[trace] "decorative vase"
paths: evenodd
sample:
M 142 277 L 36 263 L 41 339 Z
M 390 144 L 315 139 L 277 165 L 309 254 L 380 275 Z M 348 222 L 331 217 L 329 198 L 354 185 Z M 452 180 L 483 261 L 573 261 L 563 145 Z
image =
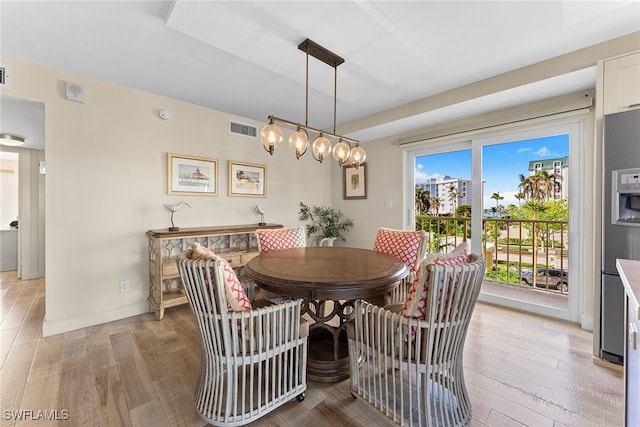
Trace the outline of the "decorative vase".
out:
M 318 246 L 322 246 L 333 247 L 334 242 L 336 239 L 335 237 L 331 237 L 329 238 L 324 238 L 319 241 Z

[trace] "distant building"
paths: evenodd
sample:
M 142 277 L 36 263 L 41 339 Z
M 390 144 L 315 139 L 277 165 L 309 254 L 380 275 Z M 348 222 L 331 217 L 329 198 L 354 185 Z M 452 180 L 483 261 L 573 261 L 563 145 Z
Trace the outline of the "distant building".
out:
M 454 178 L 447 176 L 432 178 L 424 183 L 416 184 L 416 188 L 429 192 L 431 198 L 437 197 L 441 200 L 438 214 L 454 214 L 457 207 L 461 205 L 471 204 L 472 196 L 472 191 L 471 180 L 466 179 Z M 452 198 L 452 186 L 457 197 Z
M 540 170 L 546 171 L 549 175 L 556 174 L 562 177 L 562 178 L 556 185 L 555 191 L 553 195 L 553 200 L 568 199 L 568 191 L 569 185 L 568 181 L 569 177 L 568 169 L 569 165 L 567 156 L 561 158 L 540 160 L 533 160 L 529 162 L 529 176 L 533 176 Z

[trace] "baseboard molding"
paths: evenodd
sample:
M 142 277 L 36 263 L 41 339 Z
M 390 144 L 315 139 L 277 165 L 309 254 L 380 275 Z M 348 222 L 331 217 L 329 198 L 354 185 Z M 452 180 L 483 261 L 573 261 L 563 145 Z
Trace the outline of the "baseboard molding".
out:
M 110 310 L 103 311 L 86 315 L 78 315 L 49 321 L 44 319 L 42 329 L 43 337 L 45 337 L 87 327 L 105 323 L 130 317 L 150 312 L 149 307 L 147 302 L 145 301 Z
M 603 367 L 622 373 L 624 372 L 624 368 L 623 365 L 621 365 L 615 364 L 603 359 L 593 356 L 592 360 L 594 364 Z
M 588 331 L 593 331 L 594 329 L 594 319 L 592 315 L 583 314 L 582 313 L 580 325 L 581 323 L 581 328 Z

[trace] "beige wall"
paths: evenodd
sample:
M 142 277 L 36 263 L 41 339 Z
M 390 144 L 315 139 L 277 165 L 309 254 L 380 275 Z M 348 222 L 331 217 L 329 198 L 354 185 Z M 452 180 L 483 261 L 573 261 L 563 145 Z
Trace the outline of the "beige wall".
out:
M 250 210 L 258 202 L 266 211 L 266 221 L 297 226 L 298 200 L 310 204 L 330 204 L 331 165 L 320 165 L 307 155 L 298 162 L 285 146 L 270 157 L 257 140 L 229 134 L 227 130 L 229 118 L 261 128 L 264 124 L 210 109 L 45 67 L 9 57 L 0 57 L 1 62 L 11 67 L 13 73 L 12 88 L 0 90 L 0 94 L 45 103 L 46 209 L 46 311 L 43 333 L 52 334 L 133 315 L 147 311 L 148 281 L 147 245 L 145 233 L 148 229 L 166 228 L 169 224 L 169 214 L 162 204 L 185 200 L 193 207 L 183 208 L 174 217 L 179 227 L 257 223 L 259 217 Z M 166 152 L 218 158 L 218 196 L 170 196 L 166 194 Z M 227 163 L 229 159 L 267 165 L 267 198 L 227 197 Z M 66 81 L 85 85 L 87 101 L 84 105 L 64 99 L 64 85 Z M 130 280 L 130 292 L 120 294 L 119 287 L 120 280 Z M 171 119 L 165 122 L 156 116 L 159 109 L 171 111 Z

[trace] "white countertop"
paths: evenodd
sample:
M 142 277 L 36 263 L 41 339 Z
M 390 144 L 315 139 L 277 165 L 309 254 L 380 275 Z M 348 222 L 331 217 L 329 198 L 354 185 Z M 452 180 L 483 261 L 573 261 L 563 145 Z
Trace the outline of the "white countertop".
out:
M 640 261 L 635 260 L 617 259 L 616 262 L 616 266 L 621 278 L 627 295 L 633 302 L 635 307 L 640 307 Z

